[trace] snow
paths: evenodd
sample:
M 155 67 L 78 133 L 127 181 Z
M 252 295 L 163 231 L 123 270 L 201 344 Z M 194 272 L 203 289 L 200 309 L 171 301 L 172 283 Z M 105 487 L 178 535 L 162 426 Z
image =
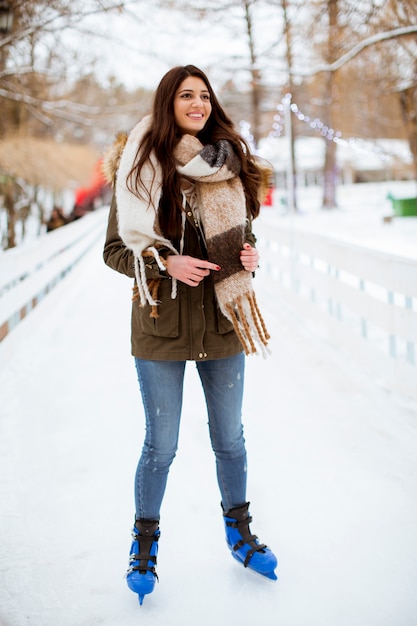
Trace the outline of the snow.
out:
M 141 608 L 122 577 L 127 566 L 133 510 L 133 476 L 143 437 L 144 421 L 130 346 L 130 281 L 102 264 L 100 241 L 41 303 L 0 343 L 0 468 L 0 625 L 121 626 L 204 626 L 216 623 L 246 626 L 417 626 L 417 501 L 417 405 L 376 386 L 336 350 L 299 325 L 290 312 L 268 296 L 267 277 L 259 270 L 256 280 L 258 300 L 272 335 L 272 357 L 248 357 L 244 417 L 249 462 L 248 495 L 254 520 L 251 529 L 279 555 L 278 580 L 275 584 L 240 567 L 229 555 L 224 540 L 214 461 L 208 438 L 204 400 L 193 363 L 188 366 L 179 452 L 172 468 L 162 511 L 158 569 L 160 582 Z M 314 217 L 314 209 L 297 218 L 303 227 L 327 228 L 346 232 L 347 212 L 343 207 L 333 216 Z M 378 209 L 378 232 L 391 228 L 398 248 L 416 224 L 412 217 L 402 234 L 400 222 L 384 226 L 379 218 L 386 207 Z M 368 227 L 361 231 L 353 210 L 351 236 L 369 237 Z M 272 218 L 266 208 L 259 227 Z
M 299 187 L 297 193 L 299 213 L 295 216 L 287 211 L 285 194 L 280 190 L 274 191 L 274 209 L 263 209 L 266 221 L 275 221 L 278 215 L 284 223 L 297 230 L 324 234 L 342 241 L 361 245 L 374 250 L 379 250 L 393 255 L 417 259 L 417 219 L 413 217 L 401 218 L 395 217 L 389 196 L 396 198 L 415 198 L 417 194 L 416 181 L 385 181 L 387 182 L 344 185 L 337 187 L 336 198 L 338 209 L 321 210 L 322 190 L 319 186 Z M 384 218 L 394 217 L 391 221 L 385 222 Z

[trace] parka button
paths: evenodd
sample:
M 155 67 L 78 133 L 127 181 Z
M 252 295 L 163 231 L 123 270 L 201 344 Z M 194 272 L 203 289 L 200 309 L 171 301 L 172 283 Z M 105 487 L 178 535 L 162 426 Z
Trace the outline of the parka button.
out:
M 199 353 L 199 358 L 203 358 L 204 354 L 203 356 L 203 353 Z

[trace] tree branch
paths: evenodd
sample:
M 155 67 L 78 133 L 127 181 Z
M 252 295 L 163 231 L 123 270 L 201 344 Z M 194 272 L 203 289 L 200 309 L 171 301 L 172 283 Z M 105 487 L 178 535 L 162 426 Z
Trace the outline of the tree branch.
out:
M 72 121 L 81 125 L 91 126 L 98 115 L 105 117 L 133 113 L 137 110 L 137 104 L 131 104 L 118 106 L 116 112 L 114 107 L 91 106 L 63 99 L 54 101 L 47 101 L 22 93 L 8 89 L 0 88 L 0 98 L 4 98 L 25 104 L 32 112 L 32 106 L 33 108 L 43 112 L 48 115 Z M 39 116 L 43 114 L 40 111 Z
M 322 72 L 334 72 L 350 61 L 359 54 L 366 48 L 380 42 L 405 36 L 410 34 L 417 33 L 417 25 L 411 25 L 409 26 L 397 28 L 390 31 L 382 32 L 365 39 L 356 45 L 348 52 L 332 63 L 327 65 L 324 64 L 314 67 L 310 70 L 298 70 L 293 68 L 293 74 L 299 76 L 312 76 Z
M 65 15 L 58 12 L 35 23 L 29 27 L 18 29 L 14 31 L 9 35 L 0 39 L 0 48 L 8 46 L 16 41 L 20 41 L 31 35 L 40 31 L 54 32 L 64 29 L 78 27 L 81 20 L 87 17 L 105 12 L 118 11 L 122 10 L 124 6 L 123 2 L 116 2 L 105 9 L 98 8 Z M 53 29 L 47 28 L 56 21 L 66 20 L 65 24 L 59 24 Z

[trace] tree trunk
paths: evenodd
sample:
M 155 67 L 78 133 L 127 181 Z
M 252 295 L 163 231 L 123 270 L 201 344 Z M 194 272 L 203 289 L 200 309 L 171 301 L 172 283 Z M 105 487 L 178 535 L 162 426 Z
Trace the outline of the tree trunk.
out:
M 244 5 L 246 26 L 248 38 L 250 57 L 251 89 L 252 126 L 252 133 L 255 147 L 258 147 L 261 134 L 260 106 L 262 98 L 261 73 L 258 64 L 258 59 L 256 54 L 253 30 L 252 16 L 250 11 L 251 1 L 245 0 Z
M 5 194 L 4 201 L 4 205 L 6 209 L 7 215 L 7 240 L 6 249 L 12 248 L 16 246 L 15 228 L 16 224 L 16 214 L 13 197 L 11 193 L 7 190 Z
M 337 176 L 336 151 L 337 146 L 333 141 L 325 139 L 325 146 L 323 202 L 323 209 L 330 209 L 337 206 L 336 198 Z M 338 0 L 328 0 L 329 23 L 328 40 L 328 63 L 330 64 L 336 60 L 337 56 L 338 5 Z M 335 78 L 335 72 L 327 72 L 325 102 L 327 106 L 326 111 L 326 121 L 329 127 L 333 127 L 333 117 L 332 112 L 337 103 L 338 97 Z
M 292 45 L 291 28 L 287 10 L 287 0 L 281 0 L 283 14 L 286 48 L 286 59 L 289 79 L 288 83 L 289 91 L 293 96 L 294 89 L 292 69 Z M 297 196 L 296 192 L 297 188 L 297 175 L 295 155 L 295 139 L 294 132 L 291 132 L 290 139 L 290 152 L 289 157 L 291 160 L 291 164 L 292 180 L 287 180 L 287 187 L 291 185 L 290 194 L 291 195 L 293 204 L 292 208 L 294 211 L 298 211 L 297 202 Z
M 400 92 L 400 102 L 403 118 L 405 125 L 410 149 L 413 158 L 414 172 L 414 176 L 417 184 L 417 119 L 416 115 L 417 105 L 417 84 Z

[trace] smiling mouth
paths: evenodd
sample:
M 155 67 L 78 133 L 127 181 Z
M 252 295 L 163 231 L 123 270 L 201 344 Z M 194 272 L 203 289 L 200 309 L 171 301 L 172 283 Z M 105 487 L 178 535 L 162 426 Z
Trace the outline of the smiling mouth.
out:
M 203 114 L 193 113 L 189 114 L 188 113 L 188 118 L 189 117 L 193 119 L 199 120 L 203 118 Z

